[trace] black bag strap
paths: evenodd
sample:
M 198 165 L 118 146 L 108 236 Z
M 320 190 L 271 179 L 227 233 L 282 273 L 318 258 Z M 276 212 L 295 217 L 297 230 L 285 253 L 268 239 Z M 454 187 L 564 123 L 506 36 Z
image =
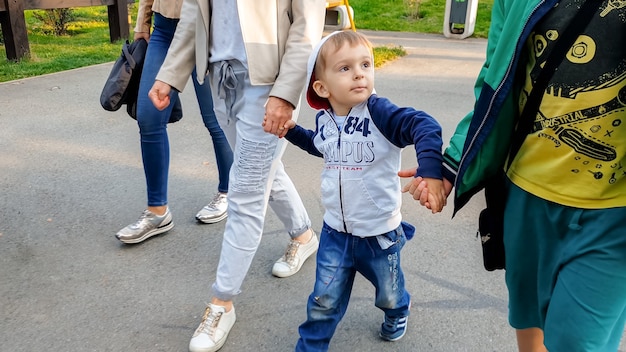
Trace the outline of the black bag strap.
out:
M 545 90 L 550 79 L 578 37 L 585 29 L 593 16 L 597 11 L 601 2 L 600 0 L 586 0 L 560 36 L 548 57 L 545 64 L 532 88 L 527 101 L 521 114 L 518 119 L 518 124 L 513 136 L 510 148 L 506 169 L 509 168 L 515 156 L 532 128 L 538 108 L 542 100 Z
M 134 70 L 136 66 L 136 62 L 130 51 L 131 44 L 127 40 L 126 42 L 122 47 L 122 52 L 131 69 Z

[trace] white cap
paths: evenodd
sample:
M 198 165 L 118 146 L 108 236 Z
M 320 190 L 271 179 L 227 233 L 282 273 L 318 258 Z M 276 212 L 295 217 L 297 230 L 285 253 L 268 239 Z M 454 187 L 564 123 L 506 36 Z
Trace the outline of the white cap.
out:
M 314 71 L 316 62 L 321 48 L 328 39 L 334 35 L 341 32 L 339 31 L 335 31 L 323 38 L 321 40 L 315 47 L 311 53 L 308 62 L 307 67 L 306 98 L 309 105 L 312 109 L 322 110 L 331 108 L 330 104 L 328 100 L 317 95 L 312 86 L 313 82 L 315 82 L 315 75 Z

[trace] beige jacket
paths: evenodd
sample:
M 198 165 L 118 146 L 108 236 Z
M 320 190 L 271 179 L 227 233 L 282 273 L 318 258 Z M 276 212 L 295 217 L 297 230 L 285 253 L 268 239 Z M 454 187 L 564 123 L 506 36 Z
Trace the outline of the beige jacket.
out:
M 154 12 L 158 13 L 167 18 L 174 19 L 179 19 L 183 0 L 140 0 L 139 2 L 136 23 L 134 30 L 134 32 L 139 32 L 150 33 L 152 16 Z
M 269 95 L 281 98 L 297 107 L 306 79 L 306 69 L 308 57 L 313 47 L 322 38 L 325 16 L 325 0 L 237 0 L 241 29 L 248 61 L 249 73 L 252 85 L 274 85 Z M 209 44 L 209 31 L 210 9 L 208 0 L 183 0 L 181 15 L 175 35 L 165 60 L 156 78 L 168 84 L 179 91 L 183 90 L 194 68 L 197 68 L 198 80 L 201 84 L 208 72 Z

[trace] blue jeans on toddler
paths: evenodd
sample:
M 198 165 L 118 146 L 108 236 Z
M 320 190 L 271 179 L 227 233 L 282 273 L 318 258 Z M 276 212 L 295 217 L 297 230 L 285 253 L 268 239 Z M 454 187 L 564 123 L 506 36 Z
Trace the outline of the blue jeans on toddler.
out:
M 167 132 L 167 126 L 173 107 L 178 99 L 178 92 L 173 89 L 170 98 L 171 104 L 162 111 L 157 110 L 148 97 L 148 93 L 154 83 L 157 74 L 164 60 L 174 35 L 179 20 L 166 18 L 158 13 L 154 13 L 154 28 L 151 34 L 140 82 L 137 106 L 137 119 L 140 131 L 142 156 L 147 186 L 148 206 L 162 206 L 168 203 L 167 193 L 169 162 L 169 144 Z M 226 193 L 228 189 L 230 167 L 233 161 L 232 152 L 225 135 L 219 124 L 215 115 L 211 91 L 208 83 L 201 85 L 197 83 L 195 69 L 192 77 L 199 106 L 203 121 L 212 138 L 216 159 L 219 177 L 218 191 Z
M 316 279 L 314 289 L 308 299 L 307 308 L 307 320 L 299 328 L 300 337 L 295 351 L 327 351 L 332 337 L 338 324 L 344 315 L 347 309 L 356 273 L 360 273 L 375 286 L 375 306 L 382 310 L 387 317 L 394 318 L 409 316 L 410 296 L 405 289 L 403 272 L 400 265 L 401 259 L 400 251 L 408 239 L 412 237 L 414 229 L 411 225 L 404 223 L 394 230 L 381 235 L 363 238 L 335 230 L 324 223 L 320 236 L 320 241 L 317 257 Z

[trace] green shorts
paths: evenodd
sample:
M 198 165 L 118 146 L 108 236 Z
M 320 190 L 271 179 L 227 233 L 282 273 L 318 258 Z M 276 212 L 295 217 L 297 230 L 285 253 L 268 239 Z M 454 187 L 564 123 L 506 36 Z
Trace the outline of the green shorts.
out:
M 506 282 L 509 292 L 509 321 L 512 327 L 519 329 L 537 327 L 543 330 L 547 349 L 552 352 L 603 351 L 617 351 L 626 321 L 626 207 L 603 209 L 579 209 L 564 206 L 547 201 L 530 194 L 509 182 L 510 190 L 505 211 Z

